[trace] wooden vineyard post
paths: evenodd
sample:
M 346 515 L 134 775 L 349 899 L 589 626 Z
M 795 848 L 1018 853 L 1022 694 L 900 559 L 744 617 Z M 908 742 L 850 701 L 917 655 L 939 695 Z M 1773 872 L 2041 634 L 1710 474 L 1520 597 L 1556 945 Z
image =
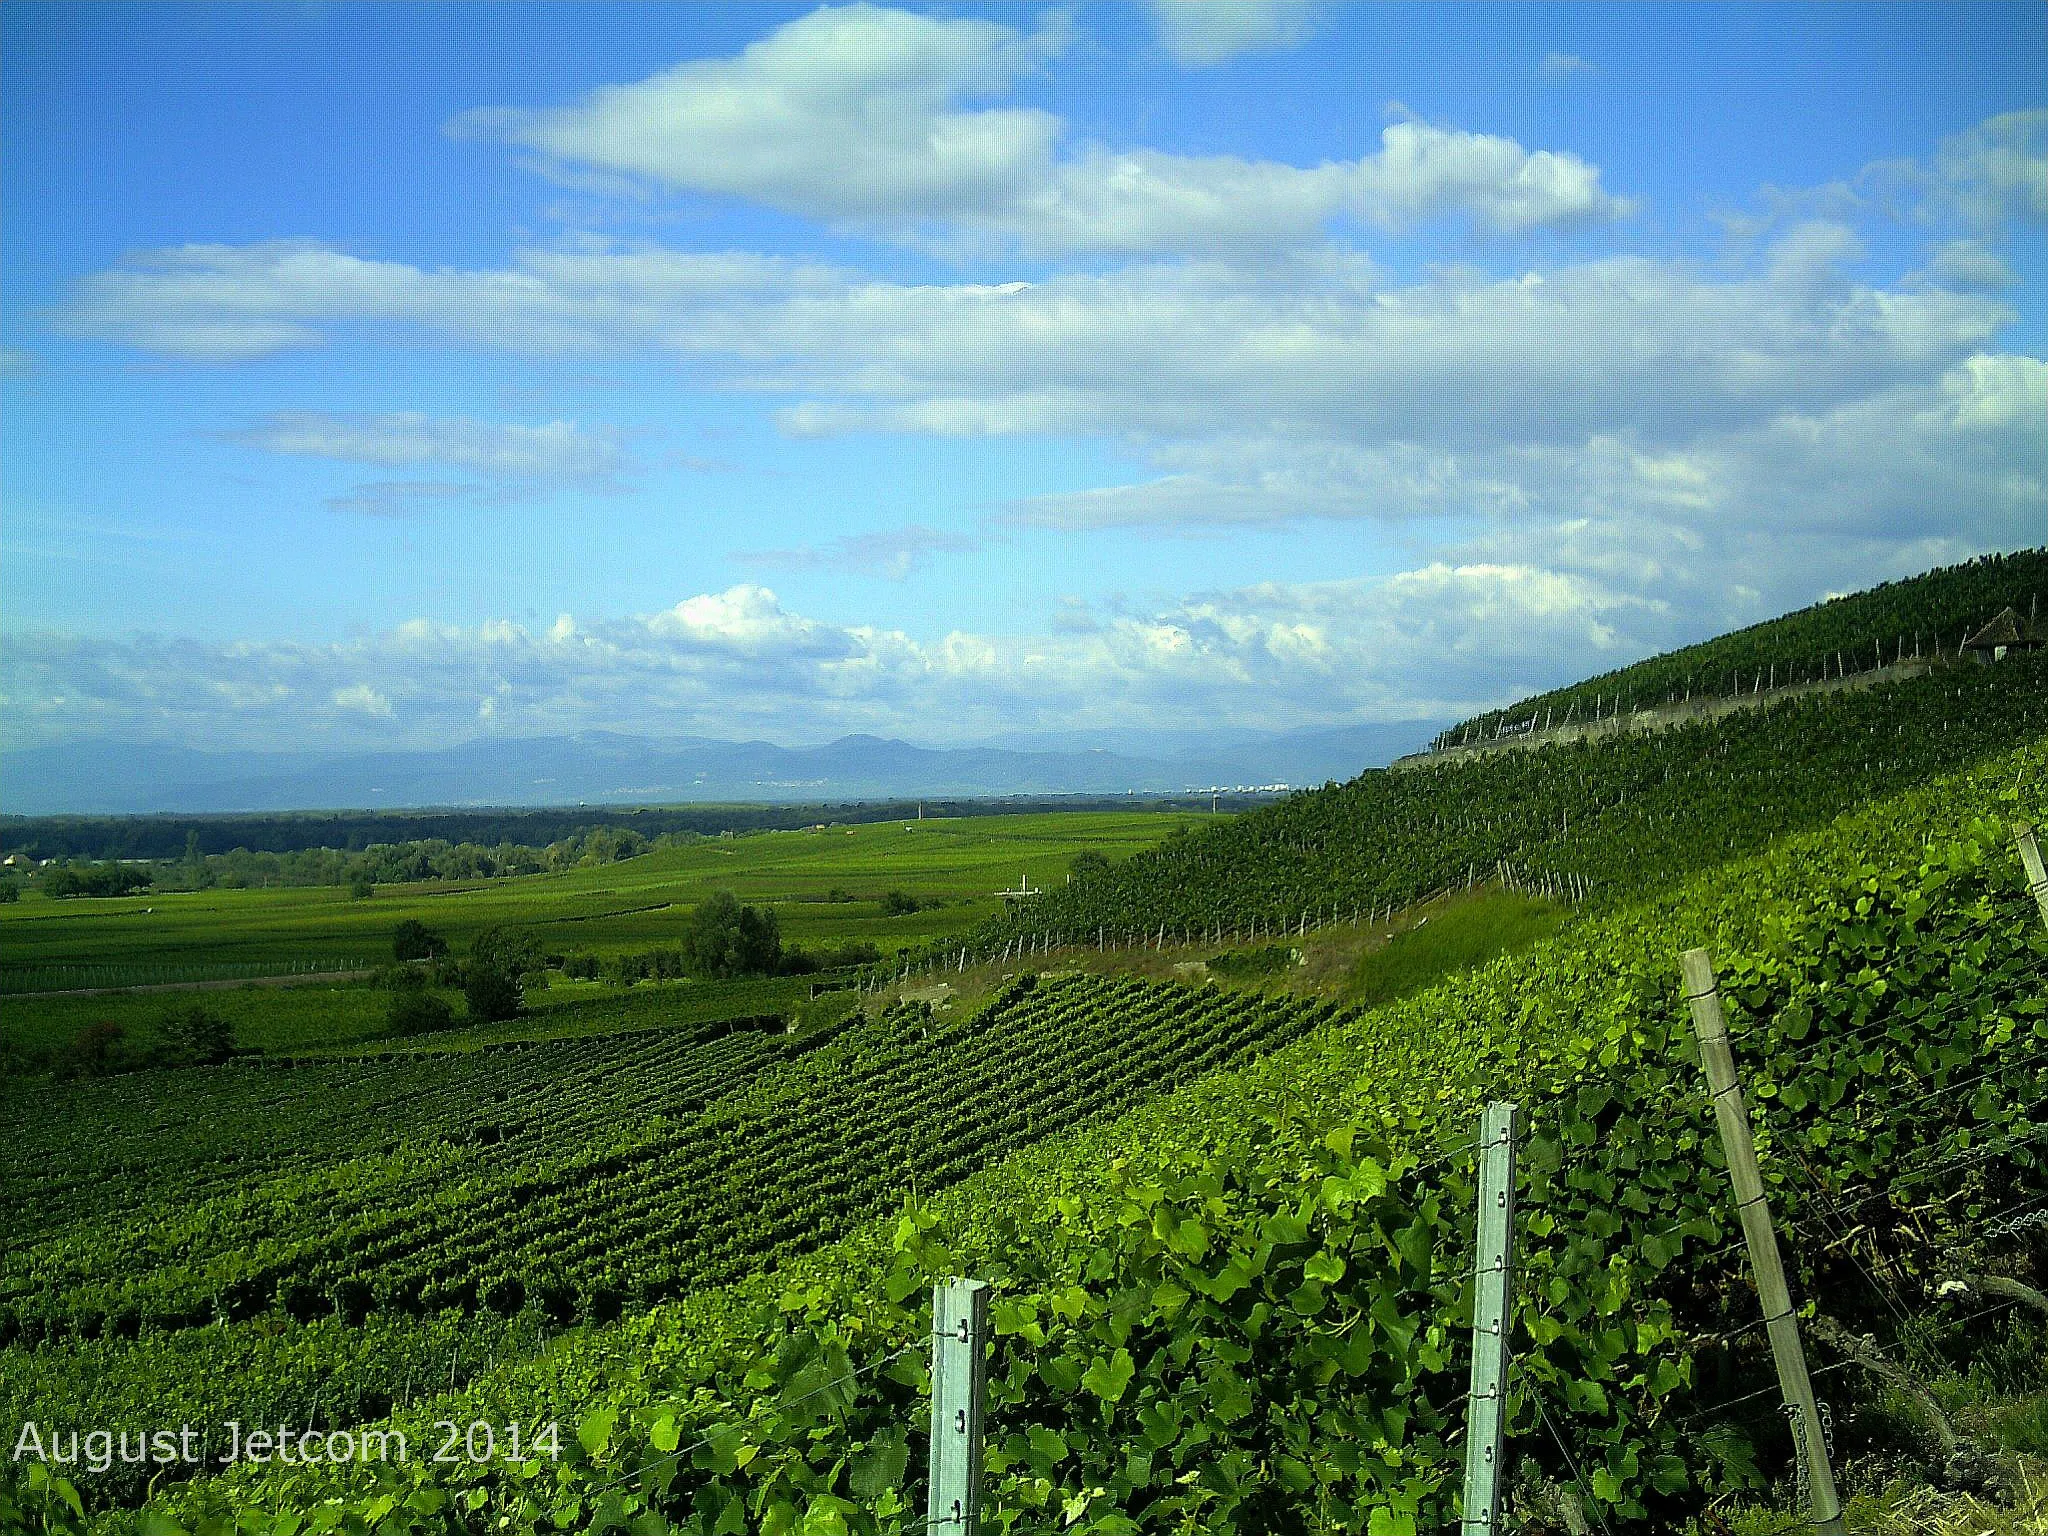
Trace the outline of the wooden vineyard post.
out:
M 2014 829 L 2016 842 L 2031 892 L 2041 913 L 2044 924 L 2048 924 L 2048 870 L 2044 870 L 2043 858 L 2038 848 L 2034 829 L 2029 823 L 2015 823 Z
M 1812 1521 L 1819 1536 L 1847 1536 L 1820 1415 L 1809 1377 L 1796 1320 L 1760 1178 L 1750 1122 L 1736 1075 L 1718 983 L 1707 951 L 1695 948 L 1681 955 L 1682 972 L 1737 1207 L 1756 1282 L 1784 1402 L 1793 1418 L 1797 1449 L 1807 1472 Z
M 973 1279 L 950 1279 L 934 1285 L 931 1379 L 930 1477 L 926 1536 L 972 1536 L 978 1531 L 988 1327 L 988 1285 Z
M 1465 1536 L 1490 1536 L 1499 1529 L 1502 1466 L 1505 1449 L 1505 1393 L 1508 1368 L 1508 1303 L 1513 1227 L 1514 1160 L 1517 1104 L 1505 1101 L 1488 1104 L 1481 1123 L 1472 1366 L 1468 1408 L 1462 1530 Z

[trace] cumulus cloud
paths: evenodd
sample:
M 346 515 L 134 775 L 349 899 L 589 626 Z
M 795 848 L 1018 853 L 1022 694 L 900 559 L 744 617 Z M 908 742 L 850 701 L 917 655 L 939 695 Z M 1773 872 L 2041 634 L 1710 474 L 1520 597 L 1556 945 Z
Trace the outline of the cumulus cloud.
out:
M 1100 617 L 1066 604 L 1041 633 L 1012 636 L 957 631 L 921 640 L 895 629 L 827 624 L 787 610 L 772 591 L 749 584 L 684 599 L 666 611 L 622 620 L 560 621 L 542 633 L 502 620 L 469 629 L 417 620 L 370 639 L 327 646 L 23 635 L 7 648 L 4 695 L 26 745 L 92 727 L 119 735 L 177 733 L 221 745 L 274 740 L 287 731 L 336 742 L 442 744 L 482 728 L 532 735 L 596 725 L 659 734 L 815 736 L 820 729 L 896 730 L 909 717 L 932 723 L 926 732 L 966 742 L 1001 730 L 1180 725 L 1221 711 L 1240 724 L 1284 729 L 1308 722 L 1445 712 L 1497 690 L 1500 667 L 1620 644 L 1630 615 L 1655 619 L 1656 606 L 1579 575 L 1504 563 L 1428 566 L 1386 581 L 1273 584 L 1198 595 L 1152 612 Z
M 1932 170 L 1937 196 L 1949 201 L 1966 217 L 1979 225 L 1995 227 L 2013 223 L 2048 223 L 2048 107 L 2000 114 L 1942 143 Z
M 2014 314 L 1999 298 L 1929 286 L 1877 288 L 1853 278 L 1854 236 L 1835 224 L 1790 229 L 1751 271 L 1709 276 L 1680 263 L 1624 255 L 1501 277 L 1453 267 L 1398 288 L 1382 285 L 1369 262 L 1340 257 L 1286 279 L 1214 265 L 1135 266 L 1104 274 L 1063 273 L 1033 284 L 904 285 L 840 273 L 630 247 L 525 253 L 512 270 L 389 275 L 389 287 L 428 294 L 405 313 L 420 328 L 540 356 L 565 348 L 670 352 L 703 366 L 712 382 L 792 398 L 783 423 L 798 433 L 873 429 L 932 434 L 1063 433 L 1195 440 L 1256 424 L 1285 437 L 1422 444 L 1581 439 L 1590 431 L 1637 431 L 1653 441 L 1850 399 L 1935 374 L 1983 348 Z M 72 310 L 72 323 L 149 347 L 180 335 L 242 333 L 246 316 L 290 313 L 292 326 L 345 325 L 356 284 L 321 294 L 298 285 L 307 252 L 278 246 L 182 255 L 218 278 L 195 300 L 184 279 L 153 290 L 150 260 L 91 279 Z M 138 329 L 122 329 L 145 307 L 155 318 Z M 331 252 L 327 266 L 348 271 L 356 261 Z M 122 306 L 102 304 L 107 288 L 122 290 Z
M 681 190 L 738 197 L 813 219 L 957 253 L 1000 245 L 1040 254 L 1076 252 L 1255 254 L 1316 241 L 1332 219 L 1350 218 L 1389 228 L 1456 213 L 1501 232 L 1620 218 L 1631 204 L 1603 191 L 1598 170 L 1571 153 L 1527 149 L 1508 138 L 1406 122 L 1386 130 L 1378 153 L 1316 167 L 1070 143 L 1060 118 L 1033 107 L 968 105 L 1004 93 L 1065 46 L 1057 27 L 1028 35 L 988 19 L 928 17 L 864 4 L 819 10 L 785 25 L 732 58 L 690 61 L 636 83 L 603 87 L 569 106 L 531 111 L 492 109 L 457 118 L 452 132 L 506 139 L 560 162 L 636 177 Z M 1306 25 L 1308 7 L 1172 0 L 1160 23 L 1206 63 L 1251 46 L 1270 46 Z
M 393 713 L 389 698 L 369 685 L 358 683 L 334 690 L 329 697 L 336 708 L 375 717 L 390 718 Z
M 1323 7 L 1310 0 L 1152 0 L 1149 8 L 1160 41 L 1176 62 L 1189 68 L 1208 68 L 1244 53 L 1292 48 L 1304 41 L 1316 27 Z

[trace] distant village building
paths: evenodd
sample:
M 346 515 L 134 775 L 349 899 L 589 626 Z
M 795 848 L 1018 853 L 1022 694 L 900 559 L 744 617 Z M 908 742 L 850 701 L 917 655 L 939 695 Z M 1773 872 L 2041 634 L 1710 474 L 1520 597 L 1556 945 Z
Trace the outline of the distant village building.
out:
M 0 859 L 0 867 L 4 867 L 9 869 L 34 867 L 35 861 L 23 853 L 15 852 L 6 855 L 4 859 Z
M 2042 644 L 2041 638 L 2009 605 L 1963 642 L 1963 648 L 1975 654 L 1981 662 L 2002 661 L 2009 652 L 2034 650 Z

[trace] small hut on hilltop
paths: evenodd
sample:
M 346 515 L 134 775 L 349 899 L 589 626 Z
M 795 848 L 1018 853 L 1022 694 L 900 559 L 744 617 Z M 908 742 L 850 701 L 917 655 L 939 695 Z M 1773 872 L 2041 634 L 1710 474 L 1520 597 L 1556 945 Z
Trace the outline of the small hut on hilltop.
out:
M 2009 652 L 2034 650 L 2042 644 L 2041 638 L 2026 621 L 2022 620 L 2014 608 L 2008 606 L 1962 643 L 1964 649 L 1975 654 L 1981 662 L 2001 661 Z

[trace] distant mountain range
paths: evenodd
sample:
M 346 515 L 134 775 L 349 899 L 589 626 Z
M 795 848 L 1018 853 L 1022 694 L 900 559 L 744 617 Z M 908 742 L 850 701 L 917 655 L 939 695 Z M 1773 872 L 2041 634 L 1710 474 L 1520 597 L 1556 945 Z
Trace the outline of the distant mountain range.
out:
M 818 801 L 927 795 L 960 797 L 1047 794 L 1170 793 L 1221 787 L 1302 786 L 1347 778 L 1424 745 L 1445 722 L 1432 720 L 1354 726 L 1262 736 L 1233 732 L 1007 738 L 1002 745 L 932 748 L 866 735 L 850 735 L 824 745 L 798 748 L 691 737 L 655 740 L 598 731 L 556 738 L 485 739 L 431 751 L 354 753 L 210 753 L 174 746 L 84 741 L 0 753 L 0 811 L 21 815 L 647 803 L 706 801 Z

